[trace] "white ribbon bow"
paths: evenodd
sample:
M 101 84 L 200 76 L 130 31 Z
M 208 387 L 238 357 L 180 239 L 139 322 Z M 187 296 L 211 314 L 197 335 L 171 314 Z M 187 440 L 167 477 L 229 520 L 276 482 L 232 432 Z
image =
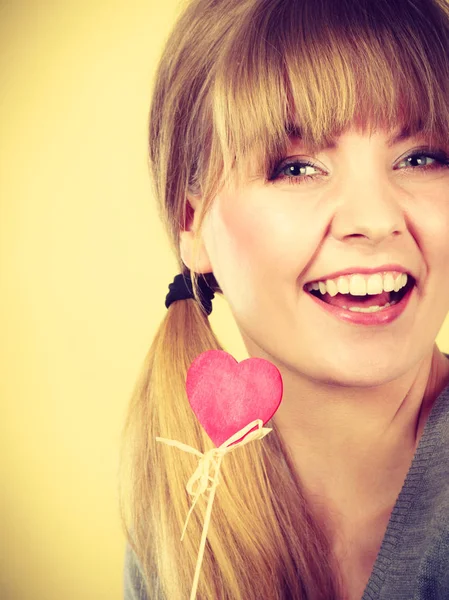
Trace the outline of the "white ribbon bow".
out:
M 206 491 L 210 491 L 196 567 L 190 600 L 195 599 L 208 529 L 216 487 L 219 482 L 218 477 L 222 459 L 224 455 L 256 439 L 261 439 L 270 432 L 272 428 L 263 428 L 263 422 L 260 418 L 247 425 L 224 442 L 220 446 L 203 453 L 194 448 L 175 440 L 171 440 L 166 438 L 156 437 L 156 441 L 177 447 L 182 450 L 193 454 L 199 457 L 198 466 L 186 485 L 187 492 L 194 498 L 186 519 L 181 537 L 181 541 L 183 540 L 187 525 L 192 512 L 198 500 Z M 215 469 L 213 477 L 209 474 L 213 465 Z M 256 431 L 250 430 L 257 426 Z M 236 440 L 240 441 L 231 446 Z

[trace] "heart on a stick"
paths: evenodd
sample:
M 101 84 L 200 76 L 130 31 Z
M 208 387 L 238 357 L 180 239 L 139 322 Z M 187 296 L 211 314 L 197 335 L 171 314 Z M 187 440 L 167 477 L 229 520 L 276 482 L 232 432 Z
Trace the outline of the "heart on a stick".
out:
M 212 441 L 217 447 L 254 420 L 261 419 L 264 425 L 272 418 L 279 406 L 283 396 L 283 384 L 281 374 L 275 365 L 268 360 L 256 357 L 237 362 L 233 356 L 223 350 L 209 350 L 198 355 L 187 370 L 186 389 L 189 402 L 198 420 Z

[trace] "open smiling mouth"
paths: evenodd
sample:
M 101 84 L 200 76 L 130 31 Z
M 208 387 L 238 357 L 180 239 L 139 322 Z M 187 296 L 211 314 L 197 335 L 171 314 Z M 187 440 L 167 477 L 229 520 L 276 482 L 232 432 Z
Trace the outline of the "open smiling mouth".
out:
M 379 294 L 354 295 L 338 293 L 333 297 L 328 293 L 323 294 L 318 290 L 308 290 L 307 285 L 302 289 L 312 295 L 322 302 L 334 306 L 355 312 L 376 312 L 385 310 L 391 306 L 398 304 L 405 298 L 415 285 L 415 280 L 411 275 L 407 274 L 407 284 L 397 292 L 393 291 L 389 292 L 384 291 Z

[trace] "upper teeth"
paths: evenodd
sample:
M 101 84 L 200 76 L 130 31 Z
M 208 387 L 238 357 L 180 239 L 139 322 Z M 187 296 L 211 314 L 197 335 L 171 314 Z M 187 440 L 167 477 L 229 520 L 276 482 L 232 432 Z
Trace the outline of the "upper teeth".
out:
M 335 279 L 310 283 L 305 286 L 307 291 L 316 290 L 322 294 L 329 293 L 330 296 L 334 297 L 337 293 L 355 295 L 359 296 L 380 294 L 384 291 L 388 292 L 393 291 L 397 292 L 407 284 L 407 274 L 403 273 L 399 274 L 391 272 L 384 272 L 371 275 L 354 274 L 350 276 L 341 276 Z

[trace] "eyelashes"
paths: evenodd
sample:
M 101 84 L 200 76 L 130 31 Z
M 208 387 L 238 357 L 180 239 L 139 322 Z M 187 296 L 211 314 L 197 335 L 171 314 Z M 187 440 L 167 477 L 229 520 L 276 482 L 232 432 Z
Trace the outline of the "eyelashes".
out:
M 322 170 L 312 162 L 305 160 L 295 160 L 282 161 L 275 168 L 266 181 L 268 183 L 275 184 L 281 182 L 285 182 L 291 185 L 298 185 L 327 177 L 322 174 L 305 174 L 309 167 L 318 170 Z M 405 168 L 406 171 L 411 170 L 414 172 L 422 171 L 424 175 L 429 171 L 434 171 L 446 168 L 449 168 L 449 156 L 442 150 L 433 150 L 429 148 L 421 148 L 408 155 L 397 163 L 400 165 L 405 162 L 409 164 Z M 431 158 L 434 162 L 422 166 L 422 158 Z M 404 170 L 403 167 L 398 170 Z M 416 167 L 414 163 L 418 163 Z
M 271 183 L 275 183 L 280 180 L 286 180 L 290 184 L 297 185 L 309 181 L 322 178 L 322 175 L 314 174 L 313 175 L 301 173 L 301 171 L 309 167 L 316 169 L 319 169 L 312 162 L 295 160 L 295 161 L 288 162 L 276 168 L 273 175 L 267 180 Z M 283 174 L 288 168 L 292 171 L 289 175 Z

